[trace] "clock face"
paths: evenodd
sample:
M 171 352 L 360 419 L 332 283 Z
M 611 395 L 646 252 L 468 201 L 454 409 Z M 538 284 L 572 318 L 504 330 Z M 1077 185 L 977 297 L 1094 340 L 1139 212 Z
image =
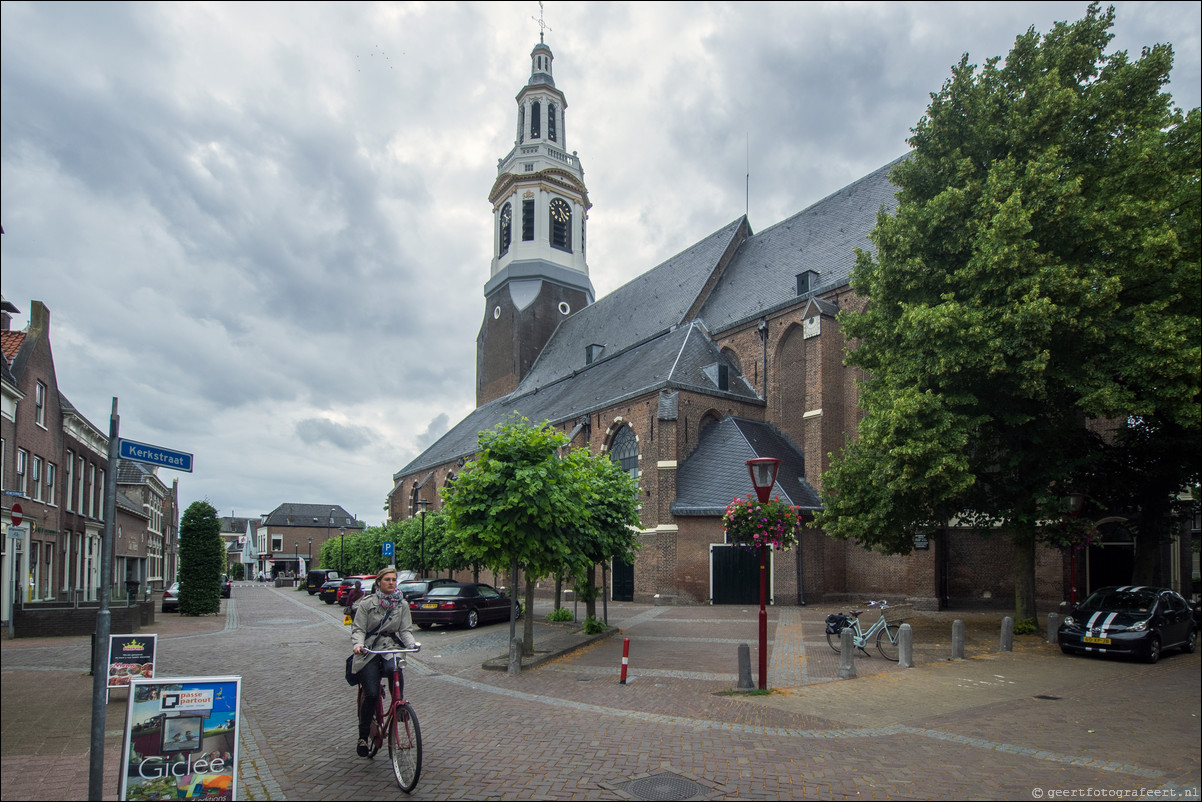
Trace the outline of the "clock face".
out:
M 503 209 L 501 213 L 501 220 L 502 224 L 507 225 L 510 223 L 512 216 L 512 211 L 511 207 L 507 204 Z
M 550 208 L 552 217 L 558 222 L 567 222 L 570 218 L 570 208 L 566 202 L 560 199 L 556 199 L 552 201 Z

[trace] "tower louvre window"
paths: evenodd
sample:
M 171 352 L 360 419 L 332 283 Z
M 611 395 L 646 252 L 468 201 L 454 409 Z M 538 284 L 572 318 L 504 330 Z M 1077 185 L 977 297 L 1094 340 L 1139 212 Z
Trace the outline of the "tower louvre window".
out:
M 531 105 L 531 139 L 537 139 L 541 137 L 541 105 L 539 101 L 534 101 Z
M 523 200 L 522 209 L 522 241 L 534 241 L 534 199 Z
M 505 255 L 510 247 L 512 235 L 512 205 L 507 203 L 501 208 L 500 219 L 499 244 L 499 255 Z
M 518 140 L 519 144 L 525 141 L 525 105 L 519 105 L 518 135 Z
M 571 206 L 561 198 L 554 198 L 551 202 L 549 207 L 550 219 L 550 243 L 552 247 L 570 252 L 572 250 L 571 233 L 572 213 Z
M 552 103 L 548 103 L 548 139 L 553 142 L 557 141 L 557 133 L 556 106 Z

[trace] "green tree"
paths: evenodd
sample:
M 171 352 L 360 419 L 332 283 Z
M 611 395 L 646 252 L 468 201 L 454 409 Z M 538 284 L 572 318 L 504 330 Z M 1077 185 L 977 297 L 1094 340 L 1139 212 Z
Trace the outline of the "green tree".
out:
M 900 205 L 893 215 L 881 213 L 871 238 L 877 254 L 859 252 L 851 286 L 868 301 L 864 314 L 842 313 L 839 321 L 853 345 L 847 361 L 867 371 L 860 398 L 865 414 L 857 434 L 823 478 L 825 510 L 817 520 L 828 533 L 891 553 L 909 553 L 916 533 L 945 527 L 953 517 L 971 525 L 1002 527 L 1015 541 L 1016 615 L 1034 617 L 1034 554 L 1043 523 L 1060 514 L 1063 497 L 1095 467 L 1106 442 L 1084 425 L 1090 419 L 1145 416 L 1197 431 L 1199 389 L 1198 110 L 1183 115 L 1163 92 L 1173 60 L 1169 45 L 1149 47 L 1133 62 L 1124 51 L 1106 55 L 1114 13 L 1092 4 L 1082 21 L 1058 24 L 1043 38 L 1032 29 L 1018 38 L 1004 63 L 993 57 L 980 70 L 963 57 L 912 133 L 912 156 L 894 170 Z
M 225 571 L 226 553 L 225 545 L 220 535 L 220 522 L 215 508 L 206 501 L 196 501 L 189 506 L 181 519 L 179 552 L 180 572 L 180 590 L 179 609 L 181 614 L 197 616 L 218 613 L 220 609 L 220 576 Z
M 586 601 L 586 617 L 596 619 L 596 599 L 595 568 L 598 563 L 605 564 L 616 559 L 631 563 L 640 544 L 637 539 L 640 523 L 638 512 L 638 488 L 636 480 L 606 455 L 592 455 L 587 449 L 576 449 L 568 457 L 569 468 L 574 471 L 573 480 L 577 485 L 579 502 L 584 506 L 584 513 L 572 534 L 570 559 L 563 572 L 583 579 L 576 584 L 578 594 Z
M 442 490 L 446 522 L 466 559 L 496 570 L 509 569 L 514 578 L 523 567 L 527 579 L 526 610 L 532 610 L 533 580 L 554 572 L 573 558 L 571 533 L 579 528 L 586 514 L 577 494 L 579 490 L 570 461 L 560 458 L 558 450 L 567 444 L 567 437 L 546 423 L 536 426 L 524 418 L 512 417 L 479 434 L 479 449 L 475 458 L 466 465 L 453 484 Z M 523 642 L 524 649 L 533 649 L 533 616 L 527 614 Z M 516 604 L 511 610 L 510 639 L 516 635 Z

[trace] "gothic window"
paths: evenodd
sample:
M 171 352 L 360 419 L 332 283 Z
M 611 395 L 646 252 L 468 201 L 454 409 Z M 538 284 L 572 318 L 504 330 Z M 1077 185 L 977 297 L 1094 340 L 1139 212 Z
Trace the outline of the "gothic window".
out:
M 550 102 L 548 105 L 548 139 L 553 142 L 557 141 L 557 133 L 556 106 Z
M 522 237 L 523 241 L 534 241 L 534 199 L 523 200 L 522 210 Z
M 499 255 L 503 255 L 507 253 L 511 243 L 512 229 L 512 206 L 509 202 L 502 207 L 500 215 L 499 248 Z
M 638 479 L 638 443 L 635 435 L 629 426 L 623 426 L 614 437 L 610 452 L 610 458 L 633 478 Z
M 550 243 L 552 247 L 570 252 L 572 250 L 571 233 L 572 212 L 569 204 L 561 198 L 554 198 L 551 202 L 549 207 L 551 236 Z
M 541 135 L 541 105 L 539 101 L 534 101 L 531 105 L 531 139 L 539 139 Z

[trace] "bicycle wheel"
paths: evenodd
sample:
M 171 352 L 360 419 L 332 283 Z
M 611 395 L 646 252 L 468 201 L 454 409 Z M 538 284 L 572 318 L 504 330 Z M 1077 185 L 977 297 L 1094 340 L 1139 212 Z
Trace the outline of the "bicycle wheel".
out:
M 876 646 L 879 653 L 885 658 L 894 662 L 898 662 L 899 658 L 899 625 L 887 623 L 877 634 L 876 641 Z
M 837 653 L 841 653 L 841 633 L 836 633 L 834 634 L 827 632 L 826 637 L 829 646 Z
M 414 789 L 420 777 L 422 753 L 420 729 L 415 712 L 409 703 L 395 706 L 395 714 L 391 723 L 388 741 L 390 756 L 394 773 L 399 787 L 407 793 Z

